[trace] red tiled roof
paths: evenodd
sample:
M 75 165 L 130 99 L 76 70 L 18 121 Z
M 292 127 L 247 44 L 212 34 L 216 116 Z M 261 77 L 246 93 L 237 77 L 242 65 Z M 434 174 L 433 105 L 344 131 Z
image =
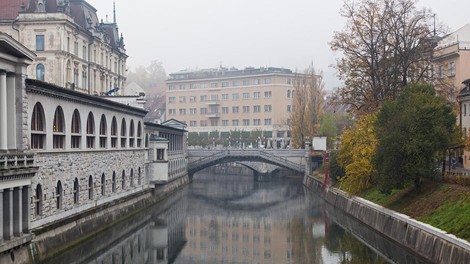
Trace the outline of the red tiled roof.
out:
M 13 20 L 17 17 L 19 12 L 21 8 L 21 4 L 23 0 L 0 0 L 0 7 L 1 5 L 0 12 L 0 20 Z

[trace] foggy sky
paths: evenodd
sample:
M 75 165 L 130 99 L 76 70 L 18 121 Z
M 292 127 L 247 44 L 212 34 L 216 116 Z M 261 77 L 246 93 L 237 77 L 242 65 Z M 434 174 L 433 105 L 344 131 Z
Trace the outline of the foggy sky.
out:
M 186 69 L 201 69 L 222 66 L 239 68 L 269 66 L 301 70 L 306 68 L 312 63 L 317 70 L 323 70 L 327 89 L 331 89 L 342 84 L 335 76 L 335 71 L 331 66 L 339 55 L 332 52 L 329 47 L 334 31 L 342 30 L 345 21 L 339 14 L 343 1 L 338 0 L 167 0 L 115 0 L 117 21 L 120 31 L 124 36 L 128 57 L 127 64 L 131 70 L 139 65 L 148 66 L 151 61 L 158 60 L 162 62 L 167 74 Z M 469 22 L 470 0 L 420 0 L 417 6 L 430 8 L 437 15 L 437 21 L 446 24 L 453 32 Z M 86 0 L 97 9 L 99 18 L 113 22 L 113 0 Z

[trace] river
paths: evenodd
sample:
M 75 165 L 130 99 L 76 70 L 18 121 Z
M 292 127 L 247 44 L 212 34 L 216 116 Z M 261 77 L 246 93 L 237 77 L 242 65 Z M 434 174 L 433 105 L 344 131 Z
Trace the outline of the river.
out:
M 311 263 L 339 263 L 361 264 L 374 263 L 425 263 L 399 246 L 394 244 L 347 216 L 335 210 L 305 188 L 299 178 L 276 179 L 271 181 L 255 182 L 251 176 L 219 175 L 200 173 L 195 175 L 193 182 L 164 201 L 118 224 L 55 258 L 47 263 L 94 263 L 98 264 L 127 263 L 288 263 L 296 264 Z

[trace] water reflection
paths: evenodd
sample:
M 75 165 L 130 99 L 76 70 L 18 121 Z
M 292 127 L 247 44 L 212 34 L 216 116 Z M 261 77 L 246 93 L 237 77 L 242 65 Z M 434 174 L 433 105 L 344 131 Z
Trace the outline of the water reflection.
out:
M 299 180 L 281 180 L 273 182 L 254 182 L 252 177 L 228 175 L 204 175 L 198 174 L 190 185 L 166 201 L 119 224 L 53 260 L 49 263 L 183 263 L 349 263 L 422 263 L 410 254 L 348 217 L 336 211 L 317 197 L 305 191 Z M 362 242 L 370 240 L 375 247 L 385 251 L 385 253 L 378 253 Z M 362 233 L 353 235 L 348 230 L 358 229 Z

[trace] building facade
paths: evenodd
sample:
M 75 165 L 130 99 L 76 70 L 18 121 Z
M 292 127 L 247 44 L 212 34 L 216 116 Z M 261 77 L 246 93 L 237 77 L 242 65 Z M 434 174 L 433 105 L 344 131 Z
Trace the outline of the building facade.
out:
M 70 0 L 66 1 L 48 0 L 28 0 L 24 1 L 12 0 L 4 0 L 2 4 L 2 11 L 0 11 L 0 31 L 4 32 L 12 37 L 37 54 L 37 56 L 27 72 L 29 78 L 40 80 L 62 87 L 70 88 L 85 93 L 98 95 L 124 88 L 126 80 L 125 76 L 127 55 L 125 50 L 123 37 L 119 34 L 115 14 L 112 22 L 99 21 L 95 8 L 83 0 Z
M 263 131 L 267 137 L 279 138 L 290 137 L 289 118 L 292 110 L 293 86 L 295 75 L 291 70 L 271 67 L 263 68 L 228 69 L 222 68 L 193 71 L 183 71 L 171 74 L 167 82 L 166 105 L 168 118 L 173 118 L 187 123 L 189 132 L 209 132 L 216 131 L 222 133 L 233 131 Z

